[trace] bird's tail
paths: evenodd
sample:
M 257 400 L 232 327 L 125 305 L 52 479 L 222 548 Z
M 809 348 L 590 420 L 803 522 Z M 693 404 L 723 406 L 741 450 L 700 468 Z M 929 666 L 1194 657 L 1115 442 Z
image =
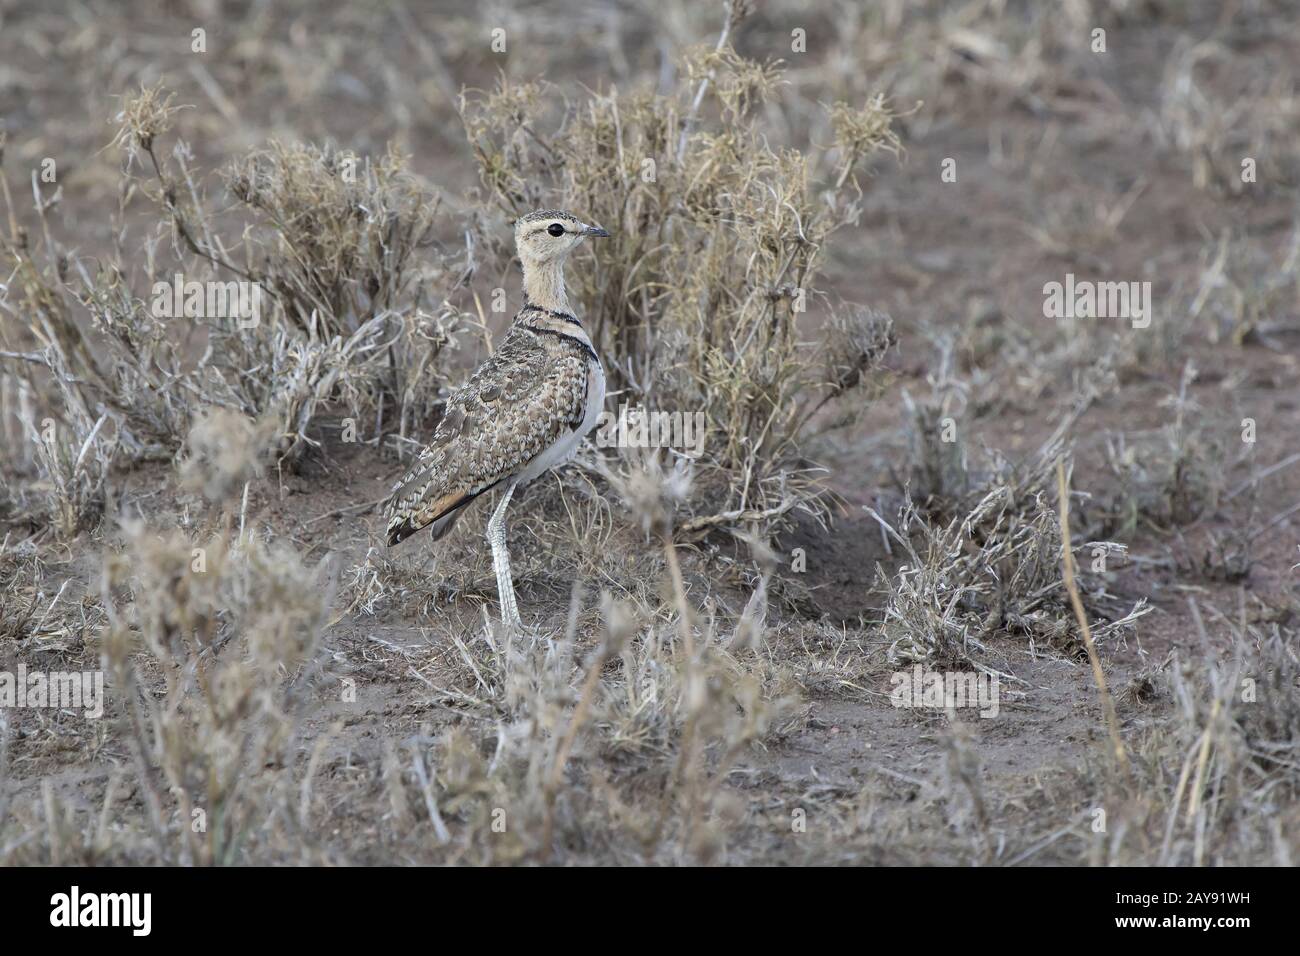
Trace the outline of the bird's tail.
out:
M 477 495 L 465 497 L 449 510 L 427 525 L 415 521 L 412 516 L 392 517 L 387 528 L 387 543 L 390 547 L 395 545 L 426 527 L 430 528 L 432 540 L 436 541 L 448 534 L 455 523 L 464 511 L 467 505 L 471 503 Z

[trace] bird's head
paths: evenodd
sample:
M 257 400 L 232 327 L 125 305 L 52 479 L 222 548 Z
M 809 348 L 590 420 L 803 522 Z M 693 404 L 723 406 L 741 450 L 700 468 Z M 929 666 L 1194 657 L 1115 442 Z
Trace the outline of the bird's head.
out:
M 611 234 L 603 228 L 585 223 L 569 213 L 556 210 L 539 210 L 517 219 L 514 224 L 517 251 L 526 270 L 534 265 L 560 264 L 586 237 L 607 237 Z

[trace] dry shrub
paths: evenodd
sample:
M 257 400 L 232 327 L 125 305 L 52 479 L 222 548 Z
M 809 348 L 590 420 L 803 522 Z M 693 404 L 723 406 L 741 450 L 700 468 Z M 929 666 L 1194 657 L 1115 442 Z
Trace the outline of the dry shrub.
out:
M 1114 388 L 1113 351 L 1105 351 L 1077 374 L 1052 433 L 1025 459 L 1015 463 L 996 451 L 972 449 L 967 436 L 976 413 L 993 406 L 1002 384 L 974 370 L 964 376 L 958 366 L 955 335 L 930 329 L 939 354 L 927 376 L 928 392 L 917 397 L 903 391 L 907 453 L 899 468 L 890 467 L 904 501 L 893 524 L 871 507 L 865 509 L 880 525 L 905 562 L 889 579 L 881 630 L 893 659 L 969 663 L 985 669 L 989 639 L 1004 632 L 1027 638 L 1031 646 L 1051 647 L 1076 656 L 1082 649 L 1063 579 L 1061 534 L 1057 511 L 1056 462 L 1062 459 L 1072 471 L 1068 437 L 1080 419 L 1104 392 Z M 1080 594 L 1090 615 L 1102 619 L 1092 627 L 1097 640 L 1128 633 L 1137 619 L 1149 611 L 1145 598 L 1126 608 L 1108 593 L 1104 573 L 1079 575 Z M 1108 539 L 1118 527 L 1106 502 L 1099 507 L 1082 507 L 1075 523 L 1074 553 L 1088 553 L 1087 569 L 1126 552 L 1124 545 Z M 877 567 L 877 579 L 887 579 L 883 568 Z
M 905 388 L 902 393 L 908 449 L 906 474 L 900 474 L 890 465 L 895 482 L 921 510 L 941 513 L 970 492 L 972 483 L 964 438 L 967 421 L 966 409 L 970 401 L 971 384 L 956 374 L 953 337 L 939 333 L 936 338 L 939 353 L 934 371 L 927 373 L 928 394 L 917 400 Z
M 117 700 L 123 701 L 123 730 L 135 763 L 155 859 L 184 864 L 232 863 L 289 852 L 295 860 L 309 856 L 310 828 L 290 796 L 298 785 L 298 722 L 310 683 L 319 674 L 318 641 L 332 597 L 313 570 L 286 543 L 267 543 L 253 530 L 236 542 L 218 536 L 198 548 L 176 532 L 162 537 L 141 526 L 127 526 L 123 550 L 106 555 L 103 603 L 109 614 L 102 645 Z
M 273 241 L 257 240 L 268 247 L 254 260 L 253 273 L 265 277 L 288 317 L 303 329 L 318 321 L 324 337 L 352 334 L 369 319 L 386 310 L 399 309 L 408 301 L 416 253 L 430 246 L 439 208 L 406 170 L 406 159 L 392 149 L 377 161 L 313 144 L 286 145 L 273 142 L 267 149 L 255 151 L 231 164 L 224 175 L 230 193 L 260 216 L 263 228 L 273 234 Z
M 1221 656 L 1211 654 L 1193 661 L 1176 652 L 1156 679 L 1162 692 L 1172 697 L 1173 711 L 1137 743 L 1134 777 L 1109 780 L 1107 802 L 1121 817 L 1108 826 L 1109 837 L 1094 840 L 1093 858 L 1102 865 L 1142 862 L 1165 866 L 1258 864 L 1293 865 L 1295 810 L 1300 792 L 1300 664 L 1294 629 L 1232 620 L 1216 614 L 1234 639 L 1230 650 Z M 1200 625 L 1201 648 L 1210 650 L 1206 628 Z M 1194 616 L 1199 625 L 1202 611 L 1193 605 Z
M 1140 520 L 1164 529 L 1188 524 L 1212 510 L 1222 494 L 1225 475 L 1219 467 L 1224 455 L 1199 423 L 1203 413 L 1188 392 L 1198 373 L 1190 361 L 1183 369 L 1179 389 L 1163 403 L 1173 410 L 1173 420 L 1149 440 L 1131 443 L 1121 434 L 1108 437 L 1106 448 L 1107 463 L 1119 481 L 1119 487 L 1102 497 L 1098 514 L 1106 533 L 1125 538 L 1134 534 Z
M 909 500 L 892 526 L 873 509 L 866 509 L 901 549 L 907 561 L 892 578 L 880 628 L 894 659 L 949 662 L 971 661 L 978 667 L 988 666 L 981 660 L 991 636 L 1004 632 L 1025 636 L 1032 645 L 1053 646 L 1076 655 L 1082 649 L 1070 611 L 1062 574 L 1062 541 L 1056 508 L 1054 471 L 1057 459 L 1067 454 L 1060 439 L 1072 417 L 1025 463 L 1017 467 L 998 456 L 978 481 L 963 470 L 963 479 L 972 485 L 968 493 L 948 502 L 944 512 L 922 512 Z M 1087 608 L 1107 622 L 1092 629 L 1097 642 L 1126 630 L 1149 609 L 1144 598 L 1126 612 L 1106 596 L 1104 582 L 1083 577 L 1080 585 Z M 1077 545 L 1077 550 L 1124 551 L 1113 542 L 1091 541 Z
M 258 423 L 236 412 L 220 408 L 209 408 L 200 412 L 188 436 L 185 453 L 179 464 L 179 476 L 182 487 L 201 493 L 211 501 L 218 502 L 229 498 L 245 483 L 260 473 L 264 464 L 264 453 L 271 444 L 270 433 L 274 423 L 268 419 Z
M 9 597 L 0 605 L 0 639 L 19 640 L 27 636 L 35 610 L 34 596 L 20 592 L 20 583 L 26 575 L 20 562 L 18 545 L 13 540 L 13 533 L 7 531 L 0 543 L 0 591 Z
M 800 443 L 809 420 L 829 400 L 850 395 L 876 366 L 892 335 L 882 318 L 861 309 L 837 316 L 832 335 L 818 334 L 811 322 L 826 302 L 818 287 L 820 266 L 835 230 L 857 219 L 858 173 L 878 151 L 900 151 L 889 108 L 879 96 L 857 109 L 838 103 L 831 109 L 835 143 L 806 153 L 770 147 L 762 106 L 780 84 L 779 67 L 746 60 L 721 41 L 715 48 L 694 51 L 686 60 L 686 76 L 670 94 L 596 92 L 545 131 L 547 88 L 503 82 L 492 94 L 468 94 L 461 103 L 465 126 L 489 200 L 514 216 L 538 207 L 569 208 L 612 231 L 614 237 L 594 247 L 595 264 L 573 269 L 572 289 L 609 371 L 610 387 L 625 389 L 626 400 L 657 411 L 704 412 L 709 436 L 696 470 L 702 508 L 755 512 L 809 502 L 816 494 L 809 472 L 800 468 Z
M 695 604 L 697 583 L 680 566 L 677 522 L 691 490 L 689 471 L 652 453 L 633 457 L 618 469 L 595 465 L 630 514 L 623 516 L 596 493 L 566 495 L 567 516 L 551 513 L 552 499 L 521 512 L 512 526 L 512 550 L 526 587 L 563 586 L 570 595 L 565 624 L 504 633 L 490 623 L 496 613 L 491 571 L 476 531 L 465 545 L 464 561 L 452 555 L 434 577 L 402 570 L 375 553 L 354 569 L 343 598 L 358 612 L 375 615 L 397 606 L 428 619 L 428 654 L 401 652 L 439 707 L 454 710 L 460 718 L 440 736 L 422 734 L 391 760 L 390 803 L 409 808 L 430 831 L 436 855 L 481 863 L 610 859 L 626 862 L 708 862 L 728 850 L 730 835 L 750 816 L 743 800 L 728 784 L 728 774 L 755 748 L 774 741 L 800 719 L 799 685 L 772 645 L 766 622 L 766 589 L 773 558 L 755 543 L 759 581 L 735 624 Z M 466 592 L 485 598 L 483 627 L 471 629 L 439 604 Z M 545 581 L 533 580 L 527 569 L 533 538 L 544 552 Z M 594 601 L 595 581 L 619 587 L 618 599 L 604 590 Z M 554 546 L 567 527 L 569 549 Z
M 1214 344 L 1230 343 L 1235 346 L 1261 345 L 1281 352 L 1292 344 L 1297 330 L 1290 317 L 1300 305 L 1300 228 L 1295 228 L 1279 255 L 1270 254 L 1262 247 L 1226 230 L 1202 251 L 1199 284 L 1188 305 L 1188 321 L 1195 328 L 1205 327 L 1207 339 Z
M 41 244 L 16 227 L 0 241 L 0 253 L 13 277 L 0 297 L 0 355 L 30 397 L 22 410 L 29 437 L 35 421 L 51 417 L 59 426 L 36 443 L 36 464 L 46 492 L 46 513 L 63 536 L 94 525 L 110 468 L 142 460 L 173 458 L 204 408 L 214 407 L 257 421 L 283 462 L 292 467 L 317 440 L 308 431 L 324 410 L 343 410 L 361 439 L 377 445 L 396 431 L 400 441 L 423 427 L 437 406 L 444 350 L 452 344 L 461 313 L 443 298 L 430 297 L 430 284 L 441 283 L 445 295 L 461 284 L 471 264 L 452 267 L 449 257 L 429 248 L 439 211 L 392 151 L 376 162 L 312 146 L 271 146 L 233 164 L 227 174 L 228 187 L 254 217 L 233 241 L 224 238 L 181 140 L 167 158 L 161 147 L 179 109 L 159 86 L 125 97 L 114 142 L 125 156 L 114 256 L 94 264 L 73 255 L 56 239 L 48 215 L 60 198 L 35 192 Z M 128 203 L 141 190 L 157 203 L 174 240 L 168 246 L 146 239 L 141 257 L 122 249 Z M 175 277 L 220 285 L 226 305 L 214 314 L 171 316 L 157 284 L 171 285 Z M 262 296 L 257 323 L 230 307 L 231 282 L 250 283 Z M 7 181 L 2 185 L 12 224 L 16 219 Z M 134 177 L 136 166 L 146 167 L 154 183 Z
M 71 424 L 60 424 L 47 417 L 38 427 L 29 416 L 22 421 L 35 451 L 35 460 L 42 479 L 39 486 L 45 497 L 46 518 L 60 538 L 68 539 L 96 526 L 105 507 L 105 488 L 117 448 L 116 442 L 101 440 L 101 432 L 107 417 L 105 413 L 93 423 L 76 419 Z
M 234 244 L 222 239 L 180 145 L 175 151 L 176 170 L 158 159 L 155 146 L 146 147 L 158 179 L 158 197 L 176 236 L 194 254 L 220 271 L 260 285 L 269 315 L 252 329 L 237 321 L 213 323 L 209 339 L 231 370 L 207 390 L 213 402 L 232 406 L 257 419 L 274 410 L 280 419 L 281 456 L 292 462 L 317 441 L 306 430 L 323 406 L 340 405 L 354 418 L 374 422 L 373 434 L 363 440 L 378 444 L 393 430 L 402 437 L 424 423 L 436 403 L 442 353 L 451 343 L 462 313 L 446 299 L 472 272 L 472 258 L 459 265 L 432 246 L 440 206 L 407 170 L 405 158 L 392 149 L 376 161 L 324 146 L 271 144 L 229 164 L 223 176 L 228 190 L 251 215 Z M 395 407 L 397 421 L 385 422 L 385 414 Z
M 1225 196 L 1268 195 L 1296 184 L 1298 171 L 1293 159 L 1283 147 L 1300 116 L 1294 92 L 1295 77 L 1289 70 L 1268 71 L 1246 86 L 1233 77 L 1233 51 L 1217 39 L 1196 41 L 1183 36 L 1169 53 L 1161 83 L 1159 109 L 1154 131 L 1157 144 L 1190 162 L 1193 186 Z M 1254 181 L 1246 182 L 1242 161 L 1248 157 L 1255 163 Z

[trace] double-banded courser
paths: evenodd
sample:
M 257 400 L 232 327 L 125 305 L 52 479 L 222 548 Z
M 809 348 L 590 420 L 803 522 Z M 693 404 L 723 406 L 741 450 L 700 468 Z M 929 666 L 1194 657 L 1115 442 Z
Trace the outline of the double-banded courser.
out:
M 387 541 L 390 547 L 429 525 L 434 539 L 442 537 L 475 498 L 493 488 L 501 489 L 500 500 L 487 525 L 487 538 L 492 550 L 503 622 L 512 627 L 520 624 L 509 561 L 504 516 L 515 488 L 571 457 L 582 438 L 594 427 L 604 404 L 605 377 L 598 355 L 566 297 L 563 268 L 568 255 L 587 237 L 606 237 L 610 233 L 562 211 L 542 209 L 515 221 L 515 240 L 523 271 L 524 305 L 497 349 L 450 398 L 432 439 L 394 489 L 387 506 Z

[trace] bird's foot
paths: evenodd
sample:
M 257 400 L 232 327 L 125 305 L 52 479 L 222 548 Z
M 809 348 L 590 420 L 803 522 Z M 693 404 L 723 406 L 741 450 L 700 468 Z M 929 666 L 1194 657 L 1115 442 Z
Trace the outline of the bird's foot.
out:
M 507 638 L 529 633 L 530 629 L 522 620 L 517 612 L 513 615 L 503 612 L 499 616 L 492 614 L 489 605 L 484 604 L 481 608 L 484 632 L 488 635 L 489 640 L 496 638 Z

